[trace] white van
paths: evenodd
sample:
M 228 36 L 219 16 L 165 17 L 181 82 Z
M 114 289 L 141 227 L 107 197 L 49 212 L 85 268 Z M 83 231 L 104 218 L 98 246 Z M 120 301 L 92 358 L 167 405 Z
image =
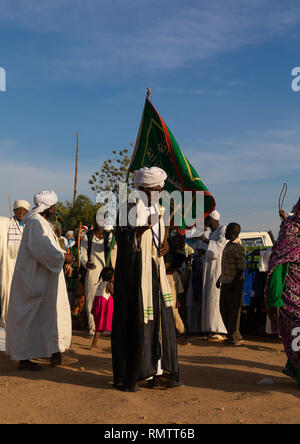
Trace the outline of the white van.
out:
M 271 247 L 273 246 L 273 242 L 271 237 L 269 233 L 267 232 L 243 232 L 240 234 L 240 238 L 243 246 L 248 247 Z

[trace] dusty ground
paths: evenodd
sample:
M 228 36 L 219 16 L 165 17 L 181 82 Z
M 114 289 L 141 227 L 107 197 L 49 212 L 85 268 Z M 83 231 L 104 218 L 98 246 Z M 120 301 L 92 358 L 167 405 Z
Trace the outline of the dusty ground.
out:
M 141 424 L 238 423 L 300 423 L 300 391 L 294 381 L 280 373 L 286 361 L 282 346 L 268 338 L 249 338 L 242 347 L 234 348 L 193 338 L 190 346 L 179 344 L 178 346 L 183 387 L 165 391 L 155 391 L 145 388 L 137 393 L 123 393 L 111 388 L 112 378 L 110 343 L 109 339 L 101 339 L 98 352 L 89 351 L 90 339 L 78 332 L 74 332 L 72 351 L 64 357 L 64 366 L 52 369 L 44 360 L 44 370 L 38 373 L 17 371 L 15 362 L 10 361 L 4 354 L 0 352 L 0 423 L 65 423 Z M 275 382 L 271 385 L 258 385 L 263 378 L 270 378 Z

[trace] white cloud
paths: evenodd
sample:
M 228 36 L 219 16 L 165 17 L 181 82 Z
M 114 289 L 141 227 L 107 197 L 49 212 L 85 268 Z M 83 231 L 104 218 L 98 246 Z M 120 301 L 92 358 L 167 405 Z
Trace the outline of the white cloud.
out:
M 106 74 L 130 74 L 138 72 L 174 70 L 202 60 L 245 47 L 288 32 L 299 22 L 300 8 L 292 1 L 280 2 L 276 0 L 238 0 L 217 1 L 211 2 L 190 0 L 185 2 L 167 0 L 147 2 L 133 0 L 108 2 L 96 0 L 54 0 L 50 1 L 22 0 L 3 0 L 2 5 L 2 21 L 19 25 L 40 33 L 51 33 L 59 43 L 55 45 L 55 55 L 47 53 L 47 68 L 59 78 L 72 73 L 74 78 L 95 79 Z

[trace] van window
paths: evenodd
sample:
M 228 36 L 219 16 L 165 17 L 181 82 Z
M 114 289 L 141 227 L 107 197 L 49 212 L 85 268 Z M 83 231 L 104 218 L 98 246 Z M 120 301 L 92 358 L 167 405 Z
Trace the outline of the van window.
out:
M 258 237 L 254 238 L 249 238 L 241 239 L 242 245 L 245 246 L 249 246 L 262 247 L 264 246 L 263 239 L 261 237 Z

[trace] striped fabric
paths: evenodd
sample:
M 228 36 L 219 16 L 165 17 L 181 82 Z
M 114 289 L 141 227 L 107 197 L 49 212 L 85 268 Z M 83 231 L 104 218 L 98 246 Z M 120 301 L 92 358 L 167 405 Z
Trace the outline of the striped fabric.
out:
M 11 221 L 8 232 L 8 247 L 9 255 L 11 259 L 16 259 L 18 254 L 19 249 L 22 238 L 23 233 L 23 229 L 15 218 L 12 218 Z

